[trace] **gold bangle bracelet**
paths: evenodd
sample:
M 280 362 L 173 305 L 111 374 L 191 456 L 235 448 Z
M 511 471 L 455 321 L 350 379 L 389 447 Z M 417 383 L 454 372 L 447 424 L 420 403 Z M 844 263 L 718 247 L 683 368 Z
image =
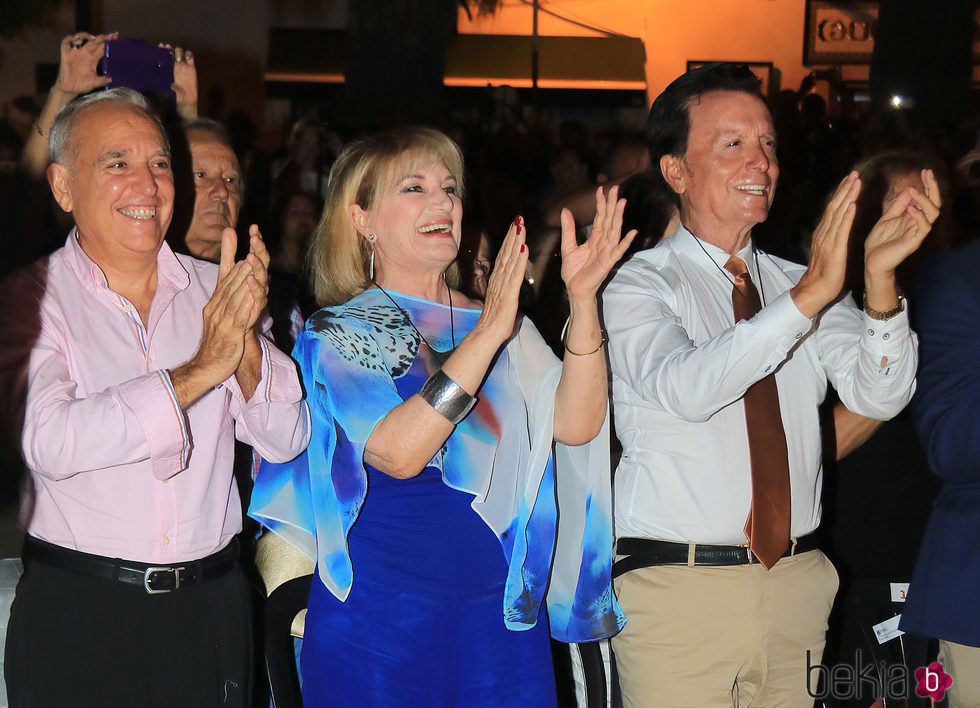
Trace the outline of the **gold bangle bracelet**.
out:
M 608 340 L 605 331 L 600 330 L 600 342 L 595 349 L 587 353 L 581 353 L 573 351 L 568 348 L 566 340 L 570 318 L 569 316 L 564 325 L 561 334 L 561 341 L 566 353 L 576 356 L 586 357 L 594 354 L 601 350 L 604 345 Z
M 600 351 L 606 342 L 605 336 L 603 335 L 599 344 L 595 349 L 587 353 L 581 353 L 570 350 L 567 346 L 563 340 L 563 344 L 566 353 L 571 355 L 585 357 L 590 356 Z

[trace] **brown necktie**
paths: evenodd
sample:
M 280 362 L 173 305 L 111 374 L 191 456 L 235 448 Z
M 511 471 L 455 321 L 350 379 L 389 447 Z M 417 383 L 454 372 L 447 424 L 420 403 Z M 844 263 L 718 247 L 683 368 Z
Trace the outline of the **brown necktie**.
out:
M 752 491 L 752 500 L 745 529 L 751 551 L 766 568 L 770 569 L 788 548 L 790 536 L 790 488 L 786 440 L 781 418 L 775 374 L 770 374 L 749 387 L 743 397 L 750 456 Z M 750 318 L 761 310 L 760 296 L 750 278 L 744 260 L 733 255 L 724 266 L 734 277 L 734 288 L 732 296 L 734 318 L 736 322 Z

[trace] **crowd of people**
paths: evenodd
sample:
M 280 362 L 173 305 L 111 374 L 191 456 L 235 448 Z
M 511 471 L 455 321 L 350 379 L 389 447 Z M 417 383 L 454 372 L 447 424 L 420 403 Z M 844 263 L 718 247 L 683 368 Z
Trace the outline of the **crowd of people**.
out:
M 311 577 L 297 665 L 304 705 L 551 706 L 862 705 L 894 697 L 885 678 L 847 691 L 812 679 L 813 665 L 902 666 L 902 696 L 916 701 L 917 668 L 937 677 L 926 693 L 955 707 L 980 705 L 980 622 L 971 599 L 980 571 L 980 489 L 972 317 L 978 298 L 972 274 L 980 217 L 975 124 L 942 133 L 913 132 L 901 119 L 856 114 L 842 85 L 831 80 L 833 123 L 812 82 L 767 100 L 747 67 L 716 62 L 680 75 L 653 103 L 643 135 L 566 123 L 550 133 L 537 121 L 503 123 L 492 134 L 470 124 L 333 132 L 312 115 L 298 119 L 280 156 L 265 156 L 230 125 L 199 114 L 194 52 L 174 47 L 173 107 L 109 83 L 96 69 L 109 36 L 75 32 L 62 40 L 60 72 L 0 188 L 15 241 L 4 267 L 0 384 L 9 476 L 20 476 L 24 571 L 11 612 L 3 667 L 11 706 L 259 705 L 270 699 L 259 669 L 263 647 L 255 561 Z M 871 636 L 897 609 L 910 651 L 886 654 Z M 893 584 L 909 583 L 907 602 L 895 604 Z

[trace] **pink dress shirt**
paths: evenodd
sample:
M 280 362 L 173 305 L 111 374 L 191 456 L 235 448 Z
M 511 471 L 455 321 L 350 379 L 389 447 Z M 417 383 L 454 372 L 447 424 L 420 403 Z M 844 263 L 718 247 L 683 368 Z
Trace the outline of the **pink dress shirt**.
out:
M 253 396 L 246 402 L 233 376 L 181 412 L 167 371 L 188 361 L 196 352 L 202 335 L 202 309 L 215 287 L 218 266 L 175 253 L 164 243 L 157 257 L 158 281 L 146 328 L 133 305 L 109 288 L 102 270 L 82 251 L 73 232 L 62 249 L 14 276 L 0 306 L 5 310 L 0 336 L 11 340 L 0 347 L 0 377 L 16 424 L 23 415 L 21 441 L 30 476 L 23 497 L 21 520 L 28 534 L 57 545 L 99 555 L 149 562 L 170 563 L 204 557 L 224 547 L 242 527 L 242 508 L 232 469 L 235 436 L 272 461 L 288 461 L 300 453 L 309 441 L 309 416 L 293 361 L 261 336 L 262 376 Z

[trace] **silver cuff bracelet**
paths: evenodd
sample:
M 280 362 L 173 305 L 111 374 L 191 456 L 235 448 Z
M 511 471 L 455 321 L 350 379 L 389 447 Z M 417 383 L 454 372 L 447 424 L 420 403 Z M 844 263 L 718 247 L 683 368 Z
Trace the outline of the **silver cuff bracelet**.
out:
M 465 418 L 477 402 L 478 398 L 467 393 L 440 369 L 431 375 L 420 390 L 419 395 L 440 414 L 455 425 Z

